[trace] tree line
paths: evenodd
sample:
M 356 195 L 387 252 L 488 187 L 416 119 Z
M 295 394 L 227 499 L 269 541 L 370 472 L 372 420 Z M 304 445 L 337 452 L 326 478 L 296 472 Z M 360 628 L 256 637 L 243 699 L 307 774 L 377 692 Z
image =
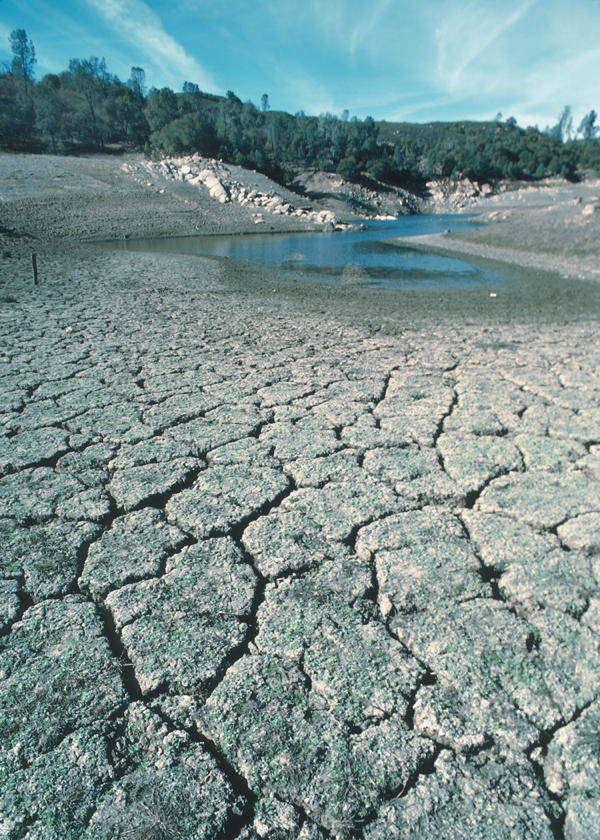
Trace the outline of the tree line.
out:
M 237 97 L 231 90 L 223 97 L 202 92 L 195 83 L 185 82 L 180 93 L 167 88 L 146 90 L 144 69 L 132 66 L 130 77 L 124 83 L 108 71 L 103 58 L 72 59 L 65 71 L 35 80 L 36 49 L 24 30 L 18 29 L 10 34 L 12 61 L 0 71 L 0 145 L 7 148 L 58 153 L 77 153 L 100 150 L 143 150 L 151 157 L 197 152 L 264 172 L 279 181 L 288 183 L 300 168 L 314 168 L 337 173 L 351 181 L 366 177 L 400 185 L 416 184 L 434 178 L 469 178 L 476 181 L 536 179 L 555 175 L 574 179 L 580 167 L 600 169 L 600 143 L 594 110 L 588 113 L 575 133 L 569 108 L 560 115 L 557 125 L 540 132 L 537 128 L 520 129 L 513 117 L 503 121 L 501 114 L 489 122 L 432 123 L 425 125 L 377 122 L 370 117 L 360 120 L 347 114 L 322 114 L 316 117 L 270 110 L 267 94 L 262 95 L 260 108 Z

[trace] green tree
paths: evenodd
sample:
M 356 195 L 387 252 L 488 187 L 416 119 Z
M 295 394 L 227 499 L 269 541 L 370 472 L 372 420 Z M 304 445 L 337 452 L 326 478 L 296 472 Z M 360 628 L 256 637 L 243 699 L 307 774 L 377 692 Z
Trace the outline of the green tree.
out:
M 151 131 L 154 132 L 159 131 L 166 126 L 173 120 L 179 117 L 177 98 L 171 89 L 165 87 L 159 90 L 154 89 L 150 93 L 147 100 L 145 111 L 146 118 Z
M 16 143 L 18 144 L 23 138 L 22 111 L 17 99 L 17 84 L 13 75 L 7 72 L 0 74 L 0 144 L 4 146 L 12 146 Z
M 598 127 L 594 125 L 597 117 L 596 111 L 592 109 L 589 113 L 584 116 L 578 128 L 577 133 L 581 136 L 583 140 L 589 140 L 595 137 L 598 131 Z
M 348 156 L 341 159 L 338 164 L 336 170 L 337 174 L 346 180 L 355 181 L 360 177 L 360 169 L 356 158 L 352 156 Z
M 14 83 L 8 82 L 5 86 L 5 90 L 8 97 L 6 104 L 9 110 L 8 117 L 13 129 L 8 131 L 10 144 L 18 144 L 27 143 L 32 139 L 35 120 L 35 115 L 32 98 L 32 93 L 34 80 L 35 48 L 24 29 L 17 29 L 12 31 L 9 37 L 10 46 L 13 56 L 10 66 L 10 74 Z
M 377 180 L 383 181 L 392 180 L 393 178 L 393 173 L 388 161 L 384 159 L 376 159 L 368 161 L 367 170 L 369 175 Z
M 11 71 L 17 78 L 21 79 L 29 89 L 33 83 L 34 77 L 34 66 L 36 62 L 35 48 L 24 29 L 16 29 L 11 32 L 9 39 L 13 58 L 11 64 Z
M 142 146 L 148 137 L 149 129 L 143 110 L 144 102 L 139 87 L 133 88 L 116 81 L 111 84 L 107 94 L 105 108 L 109 123 L 109 139 L 113 142 L 124 142 L 135 147 Z
M 182 114 L 191 113 L 199 113 L 203 107 L 203 100 L 198 84 L 187 81 L 183 82 L 182 93 L 178 96 L 179 104 L 179 109 Z
M 59 143 L 63 135 L 64 115 L 66 106 L 61 94 L 59 76 L 48 73 L 34 89 L 34 97 L 36 121 L 35 125 L 37 133 L 44 138 L 48 138 L 51 151 L 55 153 L 59 150 Z
M 150 136 L 150 141 L 152 148 L 157 149 L 168 155 L 175 155 L 183 153 L 198 152 L 209 156 L 215 154 L 217 147 L 217 140 L 212 126 L 201 114 L 191 113 L 172 121 Z
M 109 118 L 106 112 L 106 106 L 111 85 L 116 80 L 107 72 L 105 59 L 93 56 L 88 59 L 72 59 L 69 63 L 69 71 L 68 86 L 72 90 L 71 105 L 74 111 L 72 123 L 76 138 L 81 142 L 103 148 L 110 135 Z
M 219 152 L 223 158 L 238 162 L 244 149 L 243 139 L 244 135 L 244 129 L 242 123 L 243 102 L 231 91 L 227 91 L 226 98 L 220 102 L 217 112 L 215 128 L 220 141 L 220 147 Z
M 127 83 L 128 86 L 132 91 L 143 99 L 145 96 L 146 87 L 145 78 L 145 72 L 143 68 L 135 66 L 131 67 L 130 77 Z
M 556 124 L 545 131 L 550 136 L 558 140 L 562 140 L 563 142 L 571 137 L 573 128 L 573 122 L 571 114 L 571 108 L 567 104 L 559 116 Z

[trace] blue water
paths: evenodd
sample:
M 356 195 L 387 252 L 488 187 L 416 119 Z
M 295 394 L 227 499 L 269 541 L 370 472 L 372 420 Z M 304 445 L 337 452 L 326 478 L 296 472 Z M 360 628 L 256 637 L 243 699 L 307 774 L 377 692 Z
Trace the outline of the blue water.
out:
M 264 264 L 302 280 L 306 276 L 328 283 L 394 287 L 408 289 L 424 289 L 498 287 L 507 281 L 502 271 L 473 264 L 466 260 L 425 253 L 410 248 L 410 236 L 478 227 L 479 223 L 473 215 L 422 215 L 418 216 L 402 216 L 392 220 L 368 221 L 364 231 L 329 233 L 267 234 L 180 237 L 158 240 L 137 240 L 126 243 L 127 250 L 157 250 Z M 407 237 L 406 247 L 399 248 L 387 240 Z

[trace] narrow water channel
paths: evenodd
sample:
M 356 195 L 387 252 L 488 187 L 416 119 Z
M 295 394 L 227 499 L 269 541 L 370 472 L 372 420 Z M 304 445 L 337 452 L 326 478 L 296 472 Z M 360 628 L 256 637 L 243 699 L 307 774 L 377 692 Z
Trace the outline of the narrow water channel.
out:
M 424 253 L 410 247 L 410 236 L 477 227 L 480 223 L 474 215 L 436 215 L 402 216 L 392 220 L 366 221 L 364 230 L 341 233 L 264 234 L 172 237 L 167 239 L 141 239 L 124 241 L 120 246 L 128 250 L 185 254 L 263 264 L 295 276 L 300 283 L 305 276 L 330 284 L 352 284 L 426 290 L 431 289 L 500 287 L 509 281 L 501 270 L 488 268 L 463 259 Z M 403 237 L 408 241 L 402 249 L 389 241 Z

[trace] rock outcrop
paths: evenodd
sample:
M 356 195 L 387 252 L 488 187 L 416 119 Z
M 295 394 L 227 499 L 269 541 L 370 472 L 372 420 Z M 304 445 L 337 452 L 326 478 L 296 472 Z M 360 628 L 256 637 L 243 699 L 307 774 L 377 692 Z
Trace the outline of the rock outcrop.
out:
M 255 210 L 254 221 L 257 225 L 265 222 L 265 214 L 294 216 L 332 230 L 347 230 L 350 226 L 340 222 L 332 211 L 326 209 L 316 210 L 307 206 L 297 206 L 284 198 L 282 194 L 273 189 L 262 190 L 251 185 L 243 175 L 237 178 L 232 167 L 218 160 L 203 157 L 195 154 L 177 158 L 167 158 L 157 162 L 147 162 L 143 164 L 152 175 L 159 174 L 169 179 L 181 181 L 208 189 L 209 195 L 221 204 L 236 203 Z

